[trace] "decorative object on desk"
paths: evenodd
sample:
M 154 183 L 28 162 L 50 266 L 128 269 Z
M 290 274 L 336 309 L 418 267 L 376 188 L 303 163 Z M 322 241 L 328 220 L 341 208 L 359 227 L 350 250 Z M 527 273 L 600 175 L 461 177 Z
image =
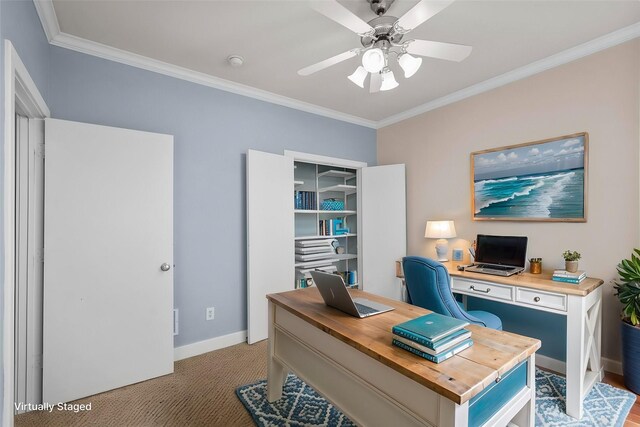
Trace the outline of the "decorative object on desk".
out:
M 282 398 L 270 404 L 266 398 L 267 388 L 266 379 L 255 383 L 241 386 L 236 389 L 236 395 L 259 427 L 283 426 L 281 425 L 318 427 L 323 426 L 356 427 L 344 414 L 305 383 L 293 374 L 289 374 L 284 385 Z M 537 427 L 576 425 L 587 427 L 602 427 L 601 419 L 607 426 L 622 427 L 628 414 L 636 400 L 636 396 L 629 392 L 600 382 L 596 383 L 584 400 L 584 415 L 581 421 L 577 421 L 566 414 L 565 400 L 566 386 L 566 378 L 536 368 L 535 380 L 536 392 L 535 418 Z
M 586 272 L 582 270 L 578 270 L 574 272 L 570 272 L 566 270 L 555 270 L 552 276 L 552 280 L 565 283 L 578 284 L 582 282 L 586 277 Z
M 542 270 L 542 258 L 532 258 L 529 260 L 530 264 L 530 273 L 535 274 L 541 274 Z
M 636 393 L 640 393 L 640 249 L 634 249 L 630 259 L 624 259 L 618 264 L 617 269 L 619 275 L 619 279 L 615 284 L 616 295 L 623 305 L 621 330 L 623 359 L 622 362 L 625 386 Z
M 550 221 L 565 222 L 586 222 L 586 208 L 588 152 L 588 134 L 584 132 L 544 140 L 480 151 L 471 153 L 472 220 Z
M 339 254 L 344 254 L 345 252 L 345 248 L 343 246 L 340 246 L 336 247 L 336 253 Z
M 443 262 L 448 261 L 447 255 L 448 253 L 448 243 L 446 239 L 457 237 L 456 236 L 454 221 L 427 221 L 425 232 L 425 238 L 439 239 L 436 242 L 436 250 L 438 261 Z
M 339 211 L 344 210 L 344 200 L 342 200 L 334 198 L 330 198 L 328 199 L 324 199 L 321 204 L 321 210 L 334 211 Z
M 562 255 L 565 261 L 565 270 L 571 273 L 575 273 L 578 269 L 578 261 L 581 257 L 581 255 L 578 251 L 565 250 Z
M 462 261 L 464 252 L 463 249 L 457 248 L 456 248 L 452 250 L 452 260 L 455 261 Z

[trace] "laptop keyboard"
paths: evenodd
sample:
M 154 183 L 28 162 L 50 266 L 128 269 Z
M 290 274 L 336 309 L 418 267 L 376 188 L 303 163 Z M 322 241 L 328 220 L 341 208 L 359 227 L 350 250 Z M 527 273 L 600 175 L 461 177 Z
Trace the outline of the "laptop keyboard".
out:
M 380 310 L 376 309 L 375 309 L 365 305 L 359 304 L 361 303 L 354 302 L 355 305 L 358 311 L 361 315 L 365 315 L 369 314 L 376 313 Z
M 500 271 L 510 271 L 515 269 L 515 267 L 509 266 L 502 266 L 487 264 L 476 264 L 475 267 Z

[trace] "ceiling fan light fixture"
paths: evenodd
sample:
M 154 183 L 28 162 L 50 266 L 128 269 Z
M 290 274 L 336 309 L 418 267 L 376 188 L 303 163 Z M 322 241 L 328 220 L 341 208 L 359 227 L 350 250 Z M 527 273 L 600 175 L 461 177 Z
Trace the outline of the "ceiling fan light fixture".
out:
M 371 48 L 364 53 L 362 59 L 362 64 L 365 70 L 370 73 L 374 73 L 379 72 L 384 68 L 385 64 L 385 57 L 384 53 L 381 49 L 377 48 Z
M 352 81 L 353 83 L 362 88 L 364 88 L 364 82 L 368 74 L 368 72 L 362 66 L 358 66 L 358 67 L 352 74 L 348 76 L 348 79 Z
M 398 62 L 402 69 L 403 69 L 405 78 L 409 78 L 415 74 L 421 66 L 422 62 L 422 58 L 417 58 L 407 53 L 402 53 L 398 59 Z
M 382 83 L 380 89 L 380 91 L 385 91 L 390 90 L 395 88 L 399 85 L 394 76 L 394 73 L 390 70 L 385 70 L 381 75 L 382 79 Z

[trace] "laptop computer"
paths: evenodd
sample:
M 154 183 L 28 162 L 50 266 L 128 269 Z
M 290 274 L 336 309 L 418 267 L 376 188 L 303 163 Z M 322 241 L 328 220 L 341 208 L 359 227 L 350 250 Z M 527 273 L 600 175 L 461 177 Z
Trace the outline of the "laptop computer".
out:
M 471 266 L 464 269 L 464 271 L 503 276 L 510 276 L 522 272 L 525 266 L 527 242 L 527 237 L 515 236 L 505 236 L 477 235 L 477 241 L 475 253 L 475 261 Z
M 345 285 L 343 278 L 339 275 L 315 271 L 311 271 L 310 273 L 326 305 L 337 309 L 343 312 L 356 317 L 362 318 L 394 310 L 394 308 L 377 302 L 361 298 L 352 298 Z

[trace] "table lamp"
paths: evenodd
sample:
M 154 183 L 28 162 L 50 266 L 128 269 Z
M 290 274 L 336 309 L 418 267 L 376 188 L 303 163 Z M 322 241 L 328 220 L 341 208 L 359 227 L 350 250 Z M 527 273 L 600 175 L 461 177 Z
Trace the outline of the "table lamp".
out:
M 448 243 L 445 239 L 457 237 L 454 224 L 454 221 L 427 221 L 425 232 L 425 238 L 432 238 L 437 239 L 435 249 L 436 247 L 437 260 L 441 262 L 448 261 L 447 254 L 448 256 Z

